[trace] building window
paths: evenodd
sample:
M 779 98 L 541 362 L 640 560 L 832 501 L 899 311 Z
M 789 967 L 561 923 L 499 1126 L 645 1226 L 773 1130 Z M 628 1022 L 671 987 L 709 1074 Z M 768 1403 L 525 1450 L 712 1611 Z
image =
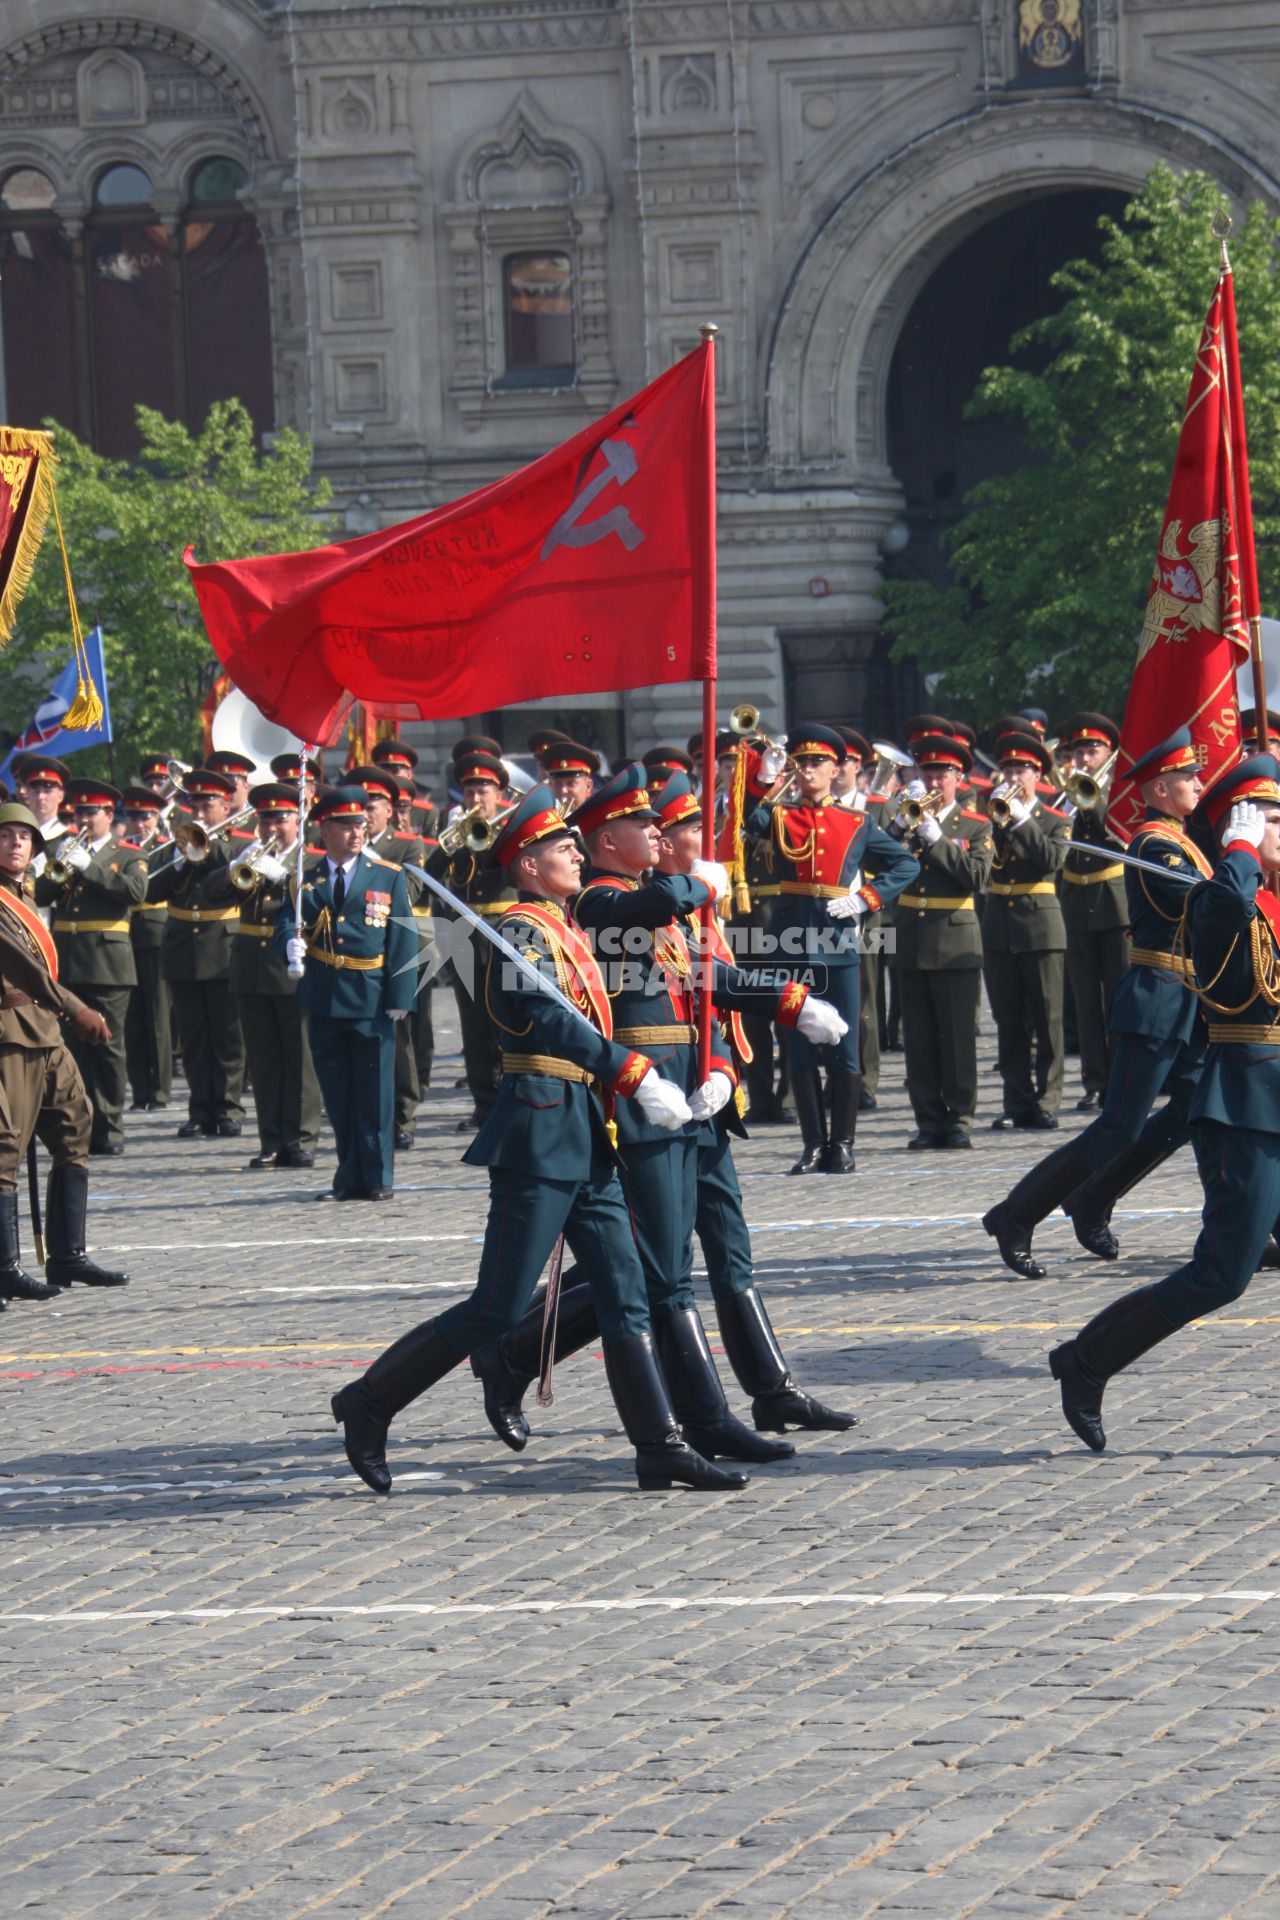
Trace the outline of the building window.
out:
M 266 258 L 257 222 L 237 197 L 248 176 L 236 160 L 217 156 L 193 168 L 178 218 L 162 219 L 155 209 L 153 183 L 142 168 L 129 162 L 106 166 L 95 183 L 93 208 L 82 235 L 67 236 L 55 211 L 55 185 L 35 169 L 19 169 L 0 182 L 0 326 L 3 330 L 4 416 L 14 425 L 37 426 L 48 416 L 67 426 L 109 457 L 132 458 L 140 448 L 134 409 L 142 403 L 199 431 L 215 399 L 242 399 L 261 434 L 274 424 Z
M 509 254 L 502 263 L 506 338 L 506 374 L 504 384 L 524 386 L 556 386 L 571 383 L 575 372 L 575 354 L 572 266 L 568 254 L 559 252 Z

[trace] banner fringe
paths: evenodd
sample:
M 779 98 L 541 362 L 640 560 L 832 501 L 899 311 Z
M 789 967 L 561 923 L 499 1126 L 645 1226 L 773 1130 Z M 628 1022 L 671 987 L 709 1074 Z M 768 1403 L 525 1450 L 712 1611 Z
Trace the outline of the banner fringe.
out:
M 18 604 L 29 585 L 37 553 L 45 533 L 53 499 L 53 471 L 56 461 L 51 435 L 41 431 L 3 427 L 0 431 L 0 451 L 34 452 L 39 456 L 36 464 L 32 499 L 20 534 L 14 559 L 0 596 L 0 649 L 13 637 Z

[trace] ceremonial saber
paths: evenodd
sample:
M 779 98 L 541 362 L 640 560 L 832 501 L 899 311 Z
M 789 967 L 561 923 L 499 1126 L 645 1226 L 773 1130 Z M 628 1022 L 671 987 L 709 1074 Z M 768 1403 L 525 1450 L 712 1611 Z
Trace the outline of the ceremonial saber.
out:
M 45 1264 L 45 1247 L 36 1148 L 34 1136 L 28 1143 L 26 1157 L 30 1209 L 36 1262 L 42 1268 Z
M 601 1032 L 563 991 L 471 908 L 422 867 L 406 861 L 402 865 L 402 871 L 421 879 L 437 896 L 480 933 L 512 963 L 530 983 L 549 996 L 597 1039 L 602 1037 Z
M 296 866 L 295 938 L 303 939 L 303 878 L 306 849 L 305 844 L 306 810 L 305 806 L 307 766 L 310 750 L 307 742 L 302 742 L 300 748 L 298 795 L 298 828 Z M 304 977 L 305 963 L 300 961 L 288 966 L 288 977 L 296 980 Z
M 1072 842 L 1070 848 L 1071 853 L 1085 853 L 1111 862 L 1118 861 L 1137 869 L 1149 872 L 1192 888 L 1201 883 L 1205 876 L 1198 874 L 1190 875 L 1118 849 L 1091 842 Z
M 552 1384 L 565 1243 L 564 1235 L 561 1231 L 553 1249 L 544 1305 L 540 1352 L 540 1370 L 536 1396 L 536 1404 L 546 1408 L 554 1404 Z

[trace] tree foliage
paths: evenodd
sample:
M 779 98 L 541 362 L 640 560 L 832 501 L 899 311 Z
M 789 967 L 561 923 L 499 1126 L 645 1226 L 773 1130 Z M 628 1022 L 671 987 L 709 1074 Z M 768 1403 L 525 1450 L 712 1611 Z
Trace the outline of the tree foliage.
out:
M 200 744 L 199 708 L 218 671 L 182 556 L 189 544 L 201 562 L 312 548 L 332 536 L 327 482 L 312 483 L 310 445 L 294 433 L 281 431 L 268 451 L 258 453 L 251 419 L 239 400 L 215 402 L 198 435 L 145 406 L 137 410 L 143 445 L 136 464 L 105 459 L 54 422 L 58 503 L 83 627 L 103 627 L 115 746 L 77 754 L 76 771 L 131 773 L 140 751 L 156 747 L 190 760 Z M 0 683 L 0 723 L 16 733 L 31 720 L 32 710 L 71 655 L 69 614 L 61 559 L 52 522 L 18 613 L 17 632 L 4 653 L 5 672 Z
M 1121 713 L 1128 689 L 1194 358 L 1219 263 L 1210 221 L 1222 205 L 1222 189 L 1206 174 L 1177 175 L 1160 165 L 1117 221 L 1103 217 L 1101 259 L 1068 263 L 1052 278 L 1062 306 L 1013 336 L 1014 363 L 985 369 L 968 409 L 970 415 L 1003 414 L 1018 420 L 1031 458 L 1021 471 L 978 484 L 945 542 L 955 584 L 942 590 L 924 582 L 892 582 L 884 589 L 895 656 L 941 676 L 930 704 L 985 720 L 1032 697 L 1058 715 L 1080 706 Z M 1276 270 L 1280 224 L 1261 202 L 1253 202 L 1231 243 L 1263 610 L 1274 604 L 1280 574 L 1280 278 Z

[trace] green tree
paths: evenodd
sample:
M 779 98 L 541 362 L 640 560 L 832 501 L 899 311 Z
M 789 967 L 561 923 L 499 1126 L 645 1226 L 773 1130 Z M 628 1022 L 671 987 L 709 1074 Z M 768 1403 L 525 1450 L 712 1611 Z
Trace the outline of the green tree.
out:
M 168 749 L 189 760 L 200 746 L 199 708 L 219 669 L 205 632 L 182 553 L 191 544 L 200 562 L 306 549 L 332 538 L 329 484 L 311 480 L 311 446 L 293 432 L 280 432 L 268 452 L 258 453 L 251 419 L 239 400 L 215 402 L 198 435 L 144 406 L 137 410 L 143 446 L 135 464 L 105 459 L 54 422 L 58 502 L 82 625 L 103 627 L 115 749 L 93 749 L 76 756 L 77 771 L 131 773 L 141 750 Z M 0 683 L 0 724 L 16 732 L 29 722 L 34 705 L 71 654 L 70 624 L 62 565 L 52 520 L 3 662 L 8 669 Z
M 1004 414 L 1019 421 L 1031 459 L 1020 471 L 981 483 L 966 497 L 966 512 L 945 539 L 954 586 L 895 581 L 884 588 L 894 655 L 941 675 L 929 704 L 986 720 L 1031 698 L 1058 716 L 1080 705 L 1121 714 L 1127 696 L 1196 348 L 1218 269 L 1218 247 L 1210 222 L 1222 205 L 1222 189 L 1204 173 L 1179 176 L 1159 165 L 1118 222 L 1103 217 L 1101 260 L 1068 262 L 1052 279 L 1062 306 L 1013 336 L 1010 351 L 1019 363 L 985 369 L 968 409 L 971 415 Z M 1231 240 L 1260 581 L 1265 611 L 1280 583 L 1280 276 L 1276 272 L 1280 223 L 1256 200 Z

